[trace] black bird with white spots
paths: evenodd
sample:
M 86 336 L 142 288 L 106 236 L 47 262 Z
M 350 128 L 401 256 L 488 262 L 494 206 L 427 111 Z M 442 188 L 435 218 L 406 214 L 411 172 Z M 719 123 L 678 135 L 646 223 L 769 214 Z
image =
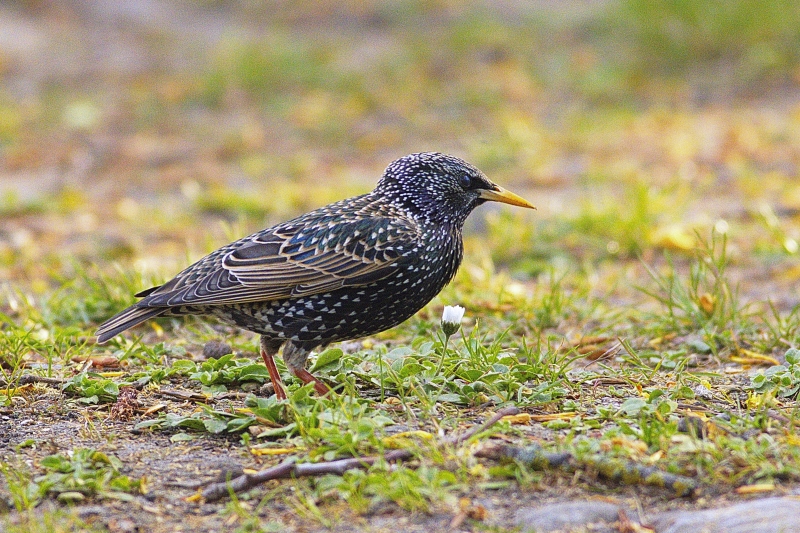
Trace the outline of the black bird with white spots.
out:
M 342 200 L 233 242 L 199 260 L 165 284 L 136 294 L 143 299 L 101 324 L 96 339 L 101 343 L 140 323 L 157 316 L 207 315 L 261 335 L 261 354 L 267 366 L 278 398 L 286 398 L 273 358 L 284 345 L 283 356 L 288 369 L 305 383 L 313 382 L 318 393 L 325 394 L 330 388 L 304 369 L 310 351 L 330 343 L 375 334 L 400 324 L 424 306 L 452 280 L 463 257 L 462 229 L 466 219 L 475 207 L 490 200 L 533 209 L 532 204 L 492 183 L 481 171 L 459 158 L 438 153 L 416 153 L 391 162 L 373 191 L 367 194 Z

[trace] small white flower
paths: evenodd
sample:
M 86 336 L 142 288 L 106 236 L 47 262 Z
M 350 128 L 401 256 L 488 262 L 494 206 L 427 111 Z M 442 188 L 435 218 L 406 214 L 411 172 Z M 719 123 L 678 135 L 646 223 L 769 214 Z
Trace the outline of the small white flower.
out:
M 465 312 L 465 308 L 461 306 L 445 306 L 443 311 L 442 318 L 442 322 L 460 324 Z
M 454 334 L 459 328 L 466 309 L 461 306 L 445 306 L 442 314 L 441 325 L 445 333 L 448 337 Z

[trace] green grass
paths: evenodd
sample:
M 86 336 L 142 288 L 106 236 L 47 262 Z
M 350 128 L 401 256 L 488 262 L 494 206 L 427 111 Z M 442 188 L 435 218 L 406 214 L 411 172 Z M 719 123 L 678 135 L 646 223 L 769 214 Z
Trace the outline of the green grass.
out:
M 83 533 L 103 533 L 109 531 L 106 527 L 101 524 L 93 523 L 80 518 L 75 512 L 68 509 L 54 509 L 44 511 L 38 510 L 21 513 L 9 520 L 0 517 L 0 523 L 8 533 L 71 533 L 79 531 Z
M 667 1 L 625 0 L 612 12 L 621 21 L 625 21 L 628 35 L 632 38 L 636 68 L 643 74 L 657 74 L 666 72 L 672 75 L 684 73 L 700 66 L 727 65 L 731 78 L 724 81 L 731 83 L 734 78 L 745 84 L 762 84 L 767 80 L 782 80 L 786 74 L 800 59 L 800 31 L 797 24 L 800 20 L 800 11 L 795 3 L 781 0 L 763 3 L 750 0 L 701 3 L 686 1 Z
M 78 448 L 66 454 L 55 454 L 44 457 L 39 465 L 43 473 L 37 476 L 20 465 L 2 464 L 2 470 L 14 505 L 20 512 L 36 507 L 45 497 L 51 497 L 62 503 L 74 503 L 84 501 L 89 497 L 108 498 L 128 501 L 132 500 L 131 493 L 139 493 L 142 487 L 142 481 L 132 479 L 120 473 L 122 462 L 115 457 L 92 449 Z
M 336 395 L 321 399 L 288 375 L 279 360 L 290 398 L 283 402 L 250 394 L 244 399 L 227 398 L 228 392 L 258 387 L 267 381 L 267 371 L 255 356 L 253 342 L 232 337 L 235 353 L 195 361 L 187 348 L 219 337 L 218 329 L 165 320 L 159 329 L 117 338 L 106 348 L 85 343 L 93 324 L 108 313 L 98 303 L 120 308 L 144 280 L 124 272 L 76 281 L 45 299 L 17 298 L 17 316 L 29 315 L 33 327 L 21 328 L 8 316 L 4 330 L 6 379 L 12 389 L 23 374 L 66 377 L 61 387 L 71 408 L 116 402 L 121 385 L 176 388 L 199 392 L 211 402 L 198 408 L 162 410 L 135 423 L 138 431 L 167 432 L 174 443 L 226 434 L 239 435 L 240 445 L 253 450 L 290 447 L 300 461 L 318 461 L 383 453 L 393 441 L 394 427 L 407 427 L 428 436 L 455 431 L 470 417 L 467 412 L 511 404 L 531 411 L 569 414 L 542 424 L 550 437 L 543 441 L 544 449 L 569 451 L 576 456 L 639 460 L 658 454 L 651 464 L 716 487 L 800 479 L 800 472 L 794 467 L 800 448 L 767 417 L 765 408 L 778 409 L 796 397 L 798 384 L 795 349 L 784 354 L 785 364 L 754 375 L 744 389 L 753 412 L 713 406 L 697 395 L 699 385 L 711 391 L 727 381 L 714 365 L 737 354 L 741 345 L 758 346 L 768 354 L 778 348 L 777 338 L 796 337 L 797 321 L 776 311 L 773 322 L 759 321 L 740 300 L 729 279 L 728 235 L 712 232 L 710 241 L 695 249 L 691 260 L 668 258 L 657 266 L 643 265 L 650 276 L 638 293 L 651 304 L 616 315 L 628 324 L 611 328 L 619 337 L 608 358 L 588 369 L 581 353 L 567 344 L 569 324 L 582 324 L 587 335 L 606 330 L 610 310 L 573 285 L 587 274 L 579 271 L 559 277 L 552 272 L 536 293 L 514 290 L 506 296 L 494 284 L 511 282 L 495 271 L 465 266 L 473 282 L 449 288 L 441 297 L 479 303 L 466 316 L 471 324 L 445 342 L 433 306 L 388 336 L 397 347 L 379 343 L 350 352 L 331 347 L 312 360 L 311 370 L 322 379 L 341 385 Z M 388 501 L 410 511 L 431 511 L 435 506 L 450 505 L 474 483 L 500 483 L 506 478 L 526 479 L 533 474 L 521 466 L 475 470 L 469 461 L 444 454 L 424 441 L 399 441 L 417 447 L 416 465 L 389 469 L 381 463 L 366 470 L 302 483 L 295 504 L 323 523 L 325 502 L 346 501 L 353 512 L 366 513 Z M 3 472 L 18 509 L 32 508 L 46 496 L 86 498 L 135 490 L 135 482 L 118 474 L 120 463 L 110 457 L 99 470 L 79 457 L 98 452 L 78 450 L 74 459 L 54 455 L 42 460 L 39 475 L 6 462 Z M 125 364 L 121 373 L 83 372 L 69 377 L 61 368 L 78 368 L 72 354 L 112 354 Z M 24 360 L 31 349 L 44 357 L 38 369 L 25 369 Z M 497 429 L 513 440 L 527 433 L 524 427 L 501 425 Z M 700 426 L 686 425 L 687 409 L 708 413 Z M 84 292 L 80 305 L 62 295 L 69 290 Z M 586 384 L 609 379 L 616 384 L 588 390 Z M 169 339 L 154 344 L 145 340 L 155 335 Z M 755 430 L 763 437 L 753 440 L 742 436 Z M 10 388 L 4 398 L 9 405 L 16 396 Z M 696 357 L 712 358 L 698 368 Z

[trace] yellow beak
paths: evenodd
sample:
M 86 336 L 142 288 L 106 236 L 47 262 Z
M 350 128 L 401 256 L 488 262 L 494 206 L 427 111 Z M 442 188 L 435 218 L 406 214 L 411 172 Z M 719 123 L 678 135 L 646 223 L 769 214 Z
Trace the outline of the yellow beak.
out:
M 484 189 L 480 190 L 479 198 L 491 201 L 495 201 L 521 207 L 536 209 L 534 205 L 521 197 L 494 184 L 494 189 Z

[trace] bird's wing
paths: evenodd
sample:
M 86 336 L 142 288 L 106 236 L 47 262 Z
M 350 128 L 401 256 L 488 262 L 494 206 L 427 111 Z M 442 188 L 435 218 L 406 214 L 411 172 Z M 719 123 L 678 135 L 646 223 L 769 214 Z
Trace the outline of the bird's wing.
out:
M 156 289 L 140 293 L 146 299 L 139 303 L 151 307 L 190 305 L 220 305 L 272 300 L 290 297 L 298 297 L 326 292 L 347 286 L 365 285 L 386 277 L 396 272 L 401 260 L 413 251 L 419 238 L 419 227 L 409 220 L 370 216 L 338 223 L 333 217 L 319 219 L 311 224 L 301 219 L 247 237 L 215 252 L 181 272 L 175 279 Z

